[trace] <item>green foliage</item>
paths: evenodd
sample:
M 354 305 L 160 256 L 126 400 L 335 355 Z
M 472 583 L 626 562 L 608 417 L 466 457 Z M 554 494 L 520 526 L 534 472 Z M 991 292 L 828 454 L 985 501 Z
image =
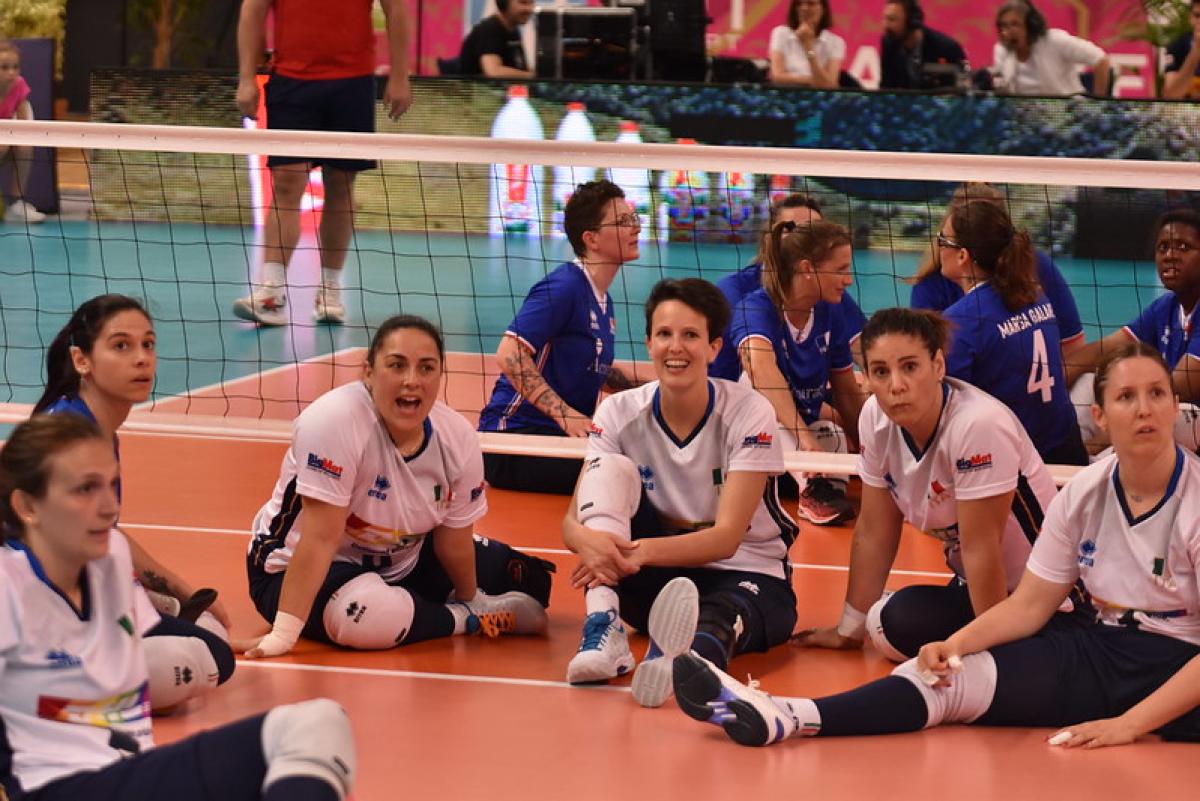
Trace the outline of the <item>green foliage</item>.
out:
M 9 38 L 50 38 L 56 41 L 55 66 L 56 78 L 61 78 L 62 62 L 64 47 L 64 21 L 66 0 L 0 0 L 0 35 Z

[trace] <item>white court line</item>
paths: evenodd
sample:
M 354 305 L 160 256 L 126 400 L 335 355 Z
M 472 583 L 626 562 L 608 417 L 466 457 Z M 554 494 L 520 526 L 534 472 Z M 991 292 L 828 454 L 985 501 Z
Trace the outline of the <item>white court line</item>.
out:
M 268 669 L 345 674 L 394 678 L 407 678 L 457 682 L 549 688 L 577 688 L 567 682 L 491 676 L 464 675 L 390 669 L 380 669 L 270 662 L 259 660 L 237 659 L 239 669 L 243 667 L 255 667 Z M 626 693 L 631 691 L 630 686 L 580 685 L 586 689 Z
M 250 534 L 247 530 L 153 524 L 131 523 L 119 520 L 118 527 L 138 529 L 148 529 L 189 533 L 212 533 L 244 537 L 248 538 Z M 944 572 L 894 569 L 889 573 L 899 576 L 922 577 L 945 579 L 951 578 L 952 574 Z M 797 569 L 840 572 L 848 572 L 848 566 L 792 562 L 792 568 Z M 572 553 L 565 549 L 511 546 L 525 553 L 568 556 Z

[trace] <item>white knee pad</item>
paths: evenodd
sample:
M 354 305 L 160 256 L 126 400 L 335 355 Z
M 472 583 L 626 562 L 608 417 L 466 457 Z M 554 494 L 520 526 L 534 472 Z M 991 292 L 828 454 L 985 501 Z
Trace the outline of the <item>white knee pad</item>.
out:
M 196 625 L 216 635 L 227 642 L 229 641 L 229 635 L 228 631 L 212 613 L 206 611 L 199 616 L 196 621 Z
M 578 489 L 576 514 L 581 523 L 591 528 L 619 535 L 627 539 L 631 537 L 630 521 L 636 512 L 640 503 L 643 481 L 636 464 L 626 456 L 606 453 L 588 457 L 585 461 Z M 648 476 L 645 480 L 650 482 L 661 480 L 659 476 Z
M 356 769 L 356 752 L 349 720 L 341 706 L 330 700 L 322 698 L 278 707 L 267 713 L 262 725 L 261 738 L 267 769 L 263 784 L 264 791 L 277 781 L 291 777 L 304 776 L 325 780 L 343 799 L 350 791 Z
M 865 623 L 867 633 L 875 649 L 888 659 L 895 662 L 904 662 L 909 658 L 896 649 L 887 639 L 881 619 L 882 610 L 889 600 L 892 594 L 890 591 L 873 604 L 868 611 Z
M 1086 373 L 1078 378 L 1070 389 L 1070 398 L 1074 407 L 1082 438 L 1085 443 L 1096 439 L 1101 432 L 1092 415 L 1091 408 L 1095 402 L 1094 387 L 1095 373 Z
M 906 679 L 913 683 L 924 697 L 929 712 L 925 728 L 933 727 L 944 722 L 971 723 L 981 717 L 990 707 L 995 695 L 997 673 L 994 659 L 988 650 L 962 657 L 962 669 L 950 676 L 950 687 L 931 687 L 923 681 L 917 670 L 917 659 L 910 659 L 893 670 L 892 674 Z
M 1200 408 L 1191 403 L 1180 402 L 1179 410 L 1174 428 L 1174 438 L 1177 444 L 1194 454 L 1200 446 Z
M 844 429 L 839 425 L 829 420 L 818 420 L 807 427 L 825 452 L 832 453 L 849 453 L 848 441 Z
M 323 609 L 323 623 L 327 634 L 338 645 L 356 649 L 375 650 L 395 647 L 405 639 L 412 626 L 414 615 L 414 600 L 407 590 L 389 585 L 376 573 L 366 573 L 349 581 L 335 592 Z
M 151 705 L 154 710 L 163 711 L 191 699 L 208 693 L 218 685 L 219 677 L 218 667 L 206 643 L 198 637 L 156 636 L 142 639 L 148 674 Z

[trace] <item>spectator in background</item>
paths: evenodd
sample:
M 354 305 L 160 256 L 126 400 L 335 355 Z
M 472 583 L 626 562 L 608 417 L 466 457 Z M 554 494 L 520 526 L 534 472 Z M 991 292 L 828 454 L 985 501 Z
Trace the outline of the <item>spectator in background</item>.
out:
M 374 40 L 371 0 L 345 0 L 337 4 L 317 0 L 243 0 L 238 26 L 239 76 L 236 101 L 242 115 L 253 117 L 257 114 L 259 99 L 257 75 L 264 49 L 268 10 L 274 9 L 275 51 L 266 90 L 267 126 L 272 129 L 327 130 L 354 132 L 374 132 L 376 110 Z M 353 183 L 358 172 L 376 167 L 374 160 L 269 156 L 274 197 L 264 229 L 263 261 L 249 296 L 234 301 L 233 314 L 261 325 L 284 325 L 288 323 L 286 270 L 300 236 L 300 207 L 311 169 L 320 165 L 325 194 L 318 236 L 322 279 L 316 295 L 312 319 L 319 323 L 343 323 L 346 315 L 341 292 L 343 266 L 353 230 Z M 380 0 L 387 26 L 390 69 L 383 100 L 390 117 L 398 118 L 411 104 L 407 51 L 408 27 L 405 6 L 400 0 Z
M 534 12 L 534 0 L 496 0 L 496 13 L 480 21 L 471 31 L 463 42 L 459 57 L 461 73 L 465 75 L 481 75 L 491 78 L 509 78 L 526 79 L 534 77 L 533 71 L 528 68 L 518 28 L 529 20 Z
M 792 0 L 788 11 L 787 24 L 775 27 L 772 31 L 769 45 L 770 79 L 774 84 L 806 86 L 817 88 L 836 88 L 839 84 L 839 74 L 845 57 L 846 47 L 844 39 L 831 31 L 833 20 L 827 0 Z
M 1008 0 L 1000 6 L 996 16 L 996 24 L 999 40 L 994 47 L 992 71 L 995 91 L 1007 94 L 1061 96 L 1082 94 L 1085 90 L 1078 73 L 1079 67 L 1091 68 L 1094 76 L 1093 95 L 1106 97 L 1110 88 L 1110 62 L 1104 51 L 1096 45 L 1060 29 L 1049 29 L 1043 16 L 1029 0 Z
M 1192 0 L 1190 17 L 1192 30 L 1171 42 L 1167 49 L 1167 60 L 1164 70 L 1164 81 L 1162 89 L 1162 97 L 1168 99 L 1200 99 L 1200 0 Z
M 932 88 L 931 79 L 936 83 L 936 76 L 927 75 L 926 65 L 943 65 L 961 70 L 965 67 L 966 57 L 961 45 L 950 37 L 924 25 L 924 13 L 918 0 L 895 0 L 885 3 L 883 15 L 884 32 L 881 41 L 881 89 L 915 89 Z
M 0 166 L 6 161 L 12 161 L 11 183 L 6 194 L 11 200 L 4 213 L 4 221 L 18 223 L 42 223 L 46 217 L 24 198 L 31 172 L 33 148 L 28 146 L 0 144 Z M 20 54 L 14 43 L 0 37 L 0 120 L 33 120 L 32 108 L 28 100 L 30 88 L 20 73 Z

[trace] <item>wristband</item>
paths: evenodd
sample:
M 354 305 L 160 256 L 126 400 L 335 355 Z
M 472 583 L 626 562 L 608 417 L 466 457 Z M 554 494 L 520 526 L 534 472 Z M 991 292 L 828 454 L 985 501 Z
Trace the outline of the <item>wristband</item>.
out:
M 837 627 L 837 633 L 841 636 L 851 639 L 860 640 L 864 639 L 866 631 L 866 613 L 860 611 L 847 602 L 844 606 L 842 616 Z
M 305 622 L 295 616 L 283 611 L 277 611 L 272 629 L 259 643 L 257 648 L 267 657 L 285 654 L 292 649 L 298 640 Z

